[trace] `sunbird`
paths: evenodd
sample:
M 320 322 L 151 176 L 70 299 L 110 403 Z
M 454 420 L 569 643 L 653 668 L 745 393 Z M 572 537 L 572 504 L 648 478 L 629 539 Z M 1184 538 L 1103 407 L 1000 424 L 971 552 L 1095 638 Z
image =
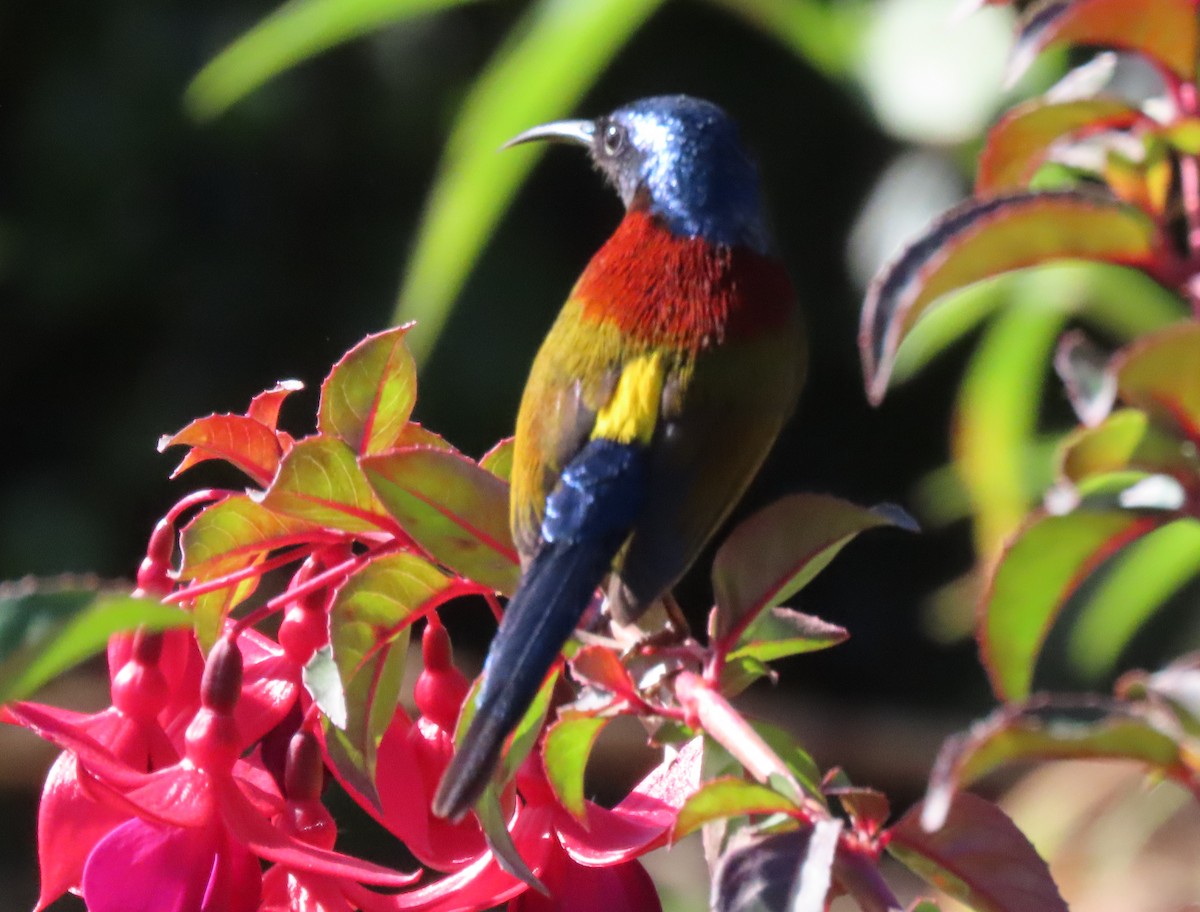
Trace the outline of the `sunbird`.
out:
M 510 521 L 523 572 L 487 654 L 475 714 L 439 785 L 432 808 L 440 816 L 457 821 L 479 800 L 499 760 L 505 740 L 524 714 L 600 586 L 613 621 L 632 624 L 677 582 L 744 492 L 795 405 L 807 369 L 802 321 L 791 280 L 775 253 L 764 215 L 756 167 L 743 148 L 735 122 L 714 103 L 683 95 L 643 98 L 596 119 L 555 121 L 522 132 L 506 145 L 546 140 L 583 146 L 624 202 L 625 216 L 581 274 L 533 362 L 516 422 L 511 481 Z

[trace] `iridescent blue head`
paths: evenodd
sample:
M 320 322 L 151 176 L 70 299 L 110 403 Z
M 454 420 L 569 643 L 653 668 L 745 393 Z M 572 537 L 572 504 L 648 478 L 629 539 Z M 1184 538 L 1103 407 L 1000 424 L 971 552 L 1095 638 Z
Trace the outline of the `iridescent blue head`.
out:
M 700 236 L 712 243 L 730 246 L 747 246 L 765 254 L 770 243 L 763 219 L 756 168 L 742 147 L 736 124 L 717 105 L 684 95 L 643 98 L 594 120 L 557 121 L 527 130 L 512 140 L 509 145 L 537 140 L 555 140 L 587 146 L 595 163 L 615 187 L 627 208 L 646 206 L 676 234 L 685 237 Z

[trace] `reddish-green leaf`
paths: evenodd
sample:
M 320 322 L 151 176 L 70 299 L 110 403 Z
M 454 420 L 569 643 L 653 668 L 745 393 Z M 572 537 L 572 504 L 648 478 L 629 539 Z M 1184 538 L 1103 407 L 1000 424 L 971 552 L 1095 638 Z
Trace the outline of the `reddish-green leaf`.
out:
M 890 802 L 885 794 L 872 788 L 849 785 L 838 785 L 824 789 L 826 794 L 837 798 L 845 811 L 852 821 L 856 829 L 871 834 L 878 832 L 891 814 Z
M 335 437 L 319 435 L 295 443 L 281 462 L 280 469 L 260 502 L 273 511 L 328 528 L 350 533 L 368 532 L 394 528 L 394 523 L 368 483 L 354 453 L 346 443 Z
M 345 696 L 346 718 L 339 731 L 330 729 L 327 733 L 332 755 L 343 773 L 369 796 L 374 794 L 376 749 L 394 713 L 402 679 L 411 622 L 447 593 L 453 583 L 441 571 L 417 555 L 401 553 L 375 558 L 353 574 L 339 587 L 330 610 L 330 637 L 333 659 Z
M 544 767 L 551 787 L 561 803 L 574 817 L 585 823 L 586 805 L 584 790 L 584 778 L 587 762 L 597 738 L 609 720 L 601 718 L 582 717 L 570 719 L 561 719 L 550 727 L 546 735 L 543 748 Z
M 1090 587 L 1089 596 L 1073 627 L 1068 645 L 1068 654 L 1076 670 L 1093 679 L 1098 679 L 1115 666 L 1123 649 L 1149 618 L 1200 573 L 1200 522 L 1186 518 L 1168 523 L 1123 549 L 1105 569 L 1097 585 Z
M 1129 469 L 1145 472 L 1171 475 L 1184 484 L 1196 485 L 1200 480 L 1200 462 L 1195 453 L 1182 446 L 1179 439 L 1150 422 L 1146 413 L 1135 409 L 1124 409 L 1113 413 L 1096 427 L 1079 429 L 1064 441 L 1060 458 L 1060 472 L 1068 480 L 1077 485 L 1091 477 Z
M 915 806 L 890 831 L 889 852 L 930 884 L 960 900 L 978 912 L 1068 912 L 1045 863 L 1007 815 L 993 804 L 969 793 L 957 794 L 943 826 L 934 832 L 925 832 L 920 823 L 922 805 Z
M 572 670 L 576 676 L 607 691 L 618 698 L 635 700 L 639 699 L 636 685 L 629 671 L 612 649 L 599 645 L 586 645 L 579 649 L 570 659 Z
M 990 129 L 985 146 L 979 156 L 975 192 L 981 197 L 1021 188 L 1028 184 L 1055 144 L 1065 138 L 1082 136 L 1104 130 L 1125 128 L 1146 120 L 1141 111 L 1118 98 L 1094 98 L 1052 103 L 1040 98 L 1012 108 Z
M 187 603 L 192 615 L 195 636 L 201 648 L 206 654 L 215 645 L 223 630 L 225 621 L 229 614 L 256 591 L 259 580 L 257 573 L 242 579 L 236 583 L 198 596 Z M 262 561 L 262 557 L 246 557 L 237 565 L 225 571 L 247 569 Z
M 728 658 L 732 660 L 748 657 L 764 662 L 832 647 L 847 640 L 850 634 L 843 628 L 816 617 L 786 608 L 776 607 L 759 614 L 745 630 Z
M 410 536 L 438 560 L 466 578 L 509 595 L 515 587 L 519 572 L 516 553 L 508 526 L 508 487 L 499 479 L 460 454 L 425 448 L 410 448 L 361 459 L 368 480 L 388 510 Z
M 1006 764 L 1031 759 L 1099 758 L 1136 760 L 1168 774 L 1181 770 L 1180 746 L 1174 738 L 1153 725 L 1137 708 L 1113 700 L 1062 698 L 1039 698 L 1023 706 L 1003 707 L 965 732 L 945 741 L 932 771 L 923 811 L 923 825 L 931 829 L 941 826 L 957 791 Z
M 416 422 L 409 421 L 392 443 L 392 448 L 412 447 L 417 446 L 429 447 L 451 451 L 456 451 L 455 447 L 438 434 L 424 427 Z
M 182 565 L 179 578 L 186 580 L 208 579 L 224 575 L 242 567 L 276 549 L 304 543 L 310 540 L 316 528 L 310 522 L 274 512 L 245 494 L 231 496 L 205 509 L 187 524 L 181 534 Z
M 1137 266 L 1150 264 L 1160 243 L 1154 223 L 1137 208 L 1100 196 L 1073 191 L 1047 193 L 1018 193 L 986 200 L 972 200 L 944 215 L 877 274 L 865 298 L 859 334 L 859 344 L 869 398 L 877 404 L 884 396 L 899 345 L 928 308 L 945 295 L 986 278 L 1055 260 L 1081 259 Z
M 513 450 L 514 438 L 510 437 L 499 442 L 480 459 L 479 463 L 481 467 L 491 472 L 506 482 L 510 481 L 513 459 Z
M 1139 53 L 1185 82 L 1193 81 L 1196 72 L 1197 36 L 1196 8 L 1192 0 L 1046 0 L 1029 8 L 1018 25 L 1018 34 L 1009 69 L 1009 81 L 1015 81 L 1042 51 L 1052 46 L 1063 45 L 1098 46 Z
M 340 438 L 359 454 L 370 455 L 390 449 L 407 424 L 416 398 L 416 368 L 404 339 L 411 323 L 369 336 L 349 351 L 334 367 L 322 385 L 317 427 L 322 433 Z
M 1101 512 L 1079 511 L 1061 516 L 1039 516 L 1018 534 L 991 569 L 981 610 L 979 638 L 983 658 L 995 693 L 1004 700 L 1020 700 L 1029 694 L 1036 658 L 1056 617 L 1082 582 L 1107 558 L 1128 543 L 1151 531 L 1168 518 L 1118 510 Z
M 712 633 L 715 640 L 734 639 L 761 611 L 778 605 L 809 583 L 849 541 L 864 530 L 893 523 L 887 516 L 828 495 L 802 493 L 784 497 L 742 522 L 723 543 L 714 558 L 712 578 L 717 610 Z
M 728 775 L 709 781 L 687 799 L 680 810 L 672 834 L 672 841 L 677 841 L 710 821 L 749 814 L 795 814 L 799 809 L 793 801 L 771 788 Z
M 212 415 L 192 422 L 176 434 L 159 438 L 158 447 L 160 452 L 171 446 L 186 445 L 192 448 L 172 473 L 173 478 L 202 461 L 220 459 L 230 463 L 245 473 L 259 485 L 266 486 L 277 469 L 283 451 L 274 431 L 253 418 L 237 415 Z
M 1200 441 L 1200 322 L 1192 321 L 1173 325 L 1141 339 L 1122 350 L 1114 359 L 1119 395 L 1125 401 L 1178 428 L 1194 442 Z

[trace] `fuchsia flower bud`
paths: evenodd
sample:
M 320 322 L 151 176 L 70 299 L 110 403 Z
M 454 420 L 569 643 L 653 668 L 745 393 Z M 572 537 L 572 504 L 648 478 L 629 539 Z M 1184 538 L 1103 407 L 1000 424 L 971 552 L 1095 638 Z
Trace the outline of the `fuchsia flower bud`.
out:
M 469 680 L 452 664 L 450 637 L 435 613 L 428 617 L 422 640 L 423 668 L 415 684 L 414 699 L 421 716 L 448 732 L 453 732 L 463 703 L 470 688 Z

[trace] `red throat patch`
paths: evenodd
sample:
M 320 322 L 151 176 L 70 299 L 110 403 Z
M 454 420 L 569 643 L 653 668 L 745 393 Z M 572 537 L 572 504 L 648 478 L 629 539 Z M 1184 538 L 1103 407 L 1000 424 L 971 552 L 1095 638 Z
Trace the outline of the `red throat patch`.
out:
M 596 253 L 577 282 L 572 296 L 582 301 L 584 318 L 614 324 L 633 338 L 651 345 L 669 345 L 699 350 L 724 341 L 755 336 L 785 325 L 793 310 L 795 294 L 786 271 L 780 262 L 744 247 L 732 248 L 714 245 L 700 237 L 680 238 L 644 209 L 632 209 L 626 215 L 606 244 Z

